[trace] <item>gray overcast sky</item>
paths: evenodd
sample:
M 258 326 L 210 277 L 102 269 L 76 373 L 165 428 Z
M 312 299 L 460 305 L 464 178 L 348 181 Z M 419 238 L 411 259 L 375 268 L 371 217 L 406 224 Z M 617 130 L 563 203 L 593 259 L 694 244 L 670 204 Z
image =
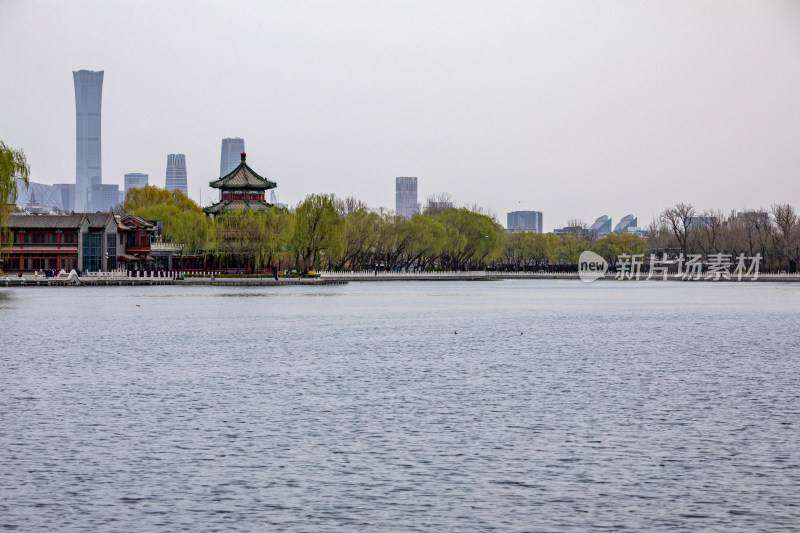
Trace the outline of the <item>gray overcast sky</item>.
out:
M 461 204 L 477 203 L 494 211 L 504 225 L 507 210 L 543 210 L 546 230 L 562 226 L 572 216 L 590 222 L 603 213 L 617 220 L 633 212 L 644 226 L 663 208 L 683 200 L 700 208 L 739 209 L 788 202 L 800 209 L 800 1 L 469 2 L 399 1 L 264 2 L 208 1 L 0 1 L 0 139 L 27 152 L 34 181 L 53 183 L 75 181 L 75 114 L 72 70 L 105 70 L 102 117 L 103 182 L 121 184 L 125 172 L 147 172 L 153 184 L 164 186 L 167 153 L 186 153 L 190 195 L 207 203 L 213 194 L 206 184 L 218 176 L 221 137 L 244 137 L 251 167 L 277 180 L 282 201 L 294 204 L 313 191 L 356 196 L 374 207 L 394 207 L 394 176 L 419 176 L 420 202 L 430 193 L 447 191 Z

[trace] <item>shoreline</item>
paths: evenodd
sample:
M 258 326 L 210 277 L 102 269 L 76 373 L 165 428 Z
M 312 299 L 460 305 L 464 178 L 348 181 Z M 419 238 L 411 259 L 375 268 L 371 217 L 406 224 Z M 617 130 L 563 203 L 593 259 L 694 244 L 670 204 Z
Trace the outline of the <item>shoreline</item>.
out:
M 218 277 L 213 280 L 209 277 L 192 277 L 183 279 L 161 278 L 115 278 L 105 277 L 101 278 L 89 277 L 80 278 L 78 283 L 61 278 L 34 278 L 0 277 L 0 287 L 42 287 L 153 286 L 157 285 L 184 286 L 320 286 L 345 285 L 350 282 L 403 281 L 490 281 L 513 280 L 555 280 L 582 281 L 576 273 L 558 273 L 550 274 L 528 273 L 491 273 L 481 272 L 423 273 L 357 273 L 324 273 L 318 278 L 284 278 L 276 280 L 272 277 L 254 278 L 238 278 Z M 800 275 L 760 274 L 757 278 L 743 277 L 740 281 L 734 277 L 727 279 L 684 279 L 679 275 L 670 275 L 666 281 L 660 277 L 647 280 L 645 275 L 638 279 L 617 279 L 613 276 L 605 276 L 593 281 L 618 282 L 665 282 L 746 283 L 756 282 L 800 283 Z

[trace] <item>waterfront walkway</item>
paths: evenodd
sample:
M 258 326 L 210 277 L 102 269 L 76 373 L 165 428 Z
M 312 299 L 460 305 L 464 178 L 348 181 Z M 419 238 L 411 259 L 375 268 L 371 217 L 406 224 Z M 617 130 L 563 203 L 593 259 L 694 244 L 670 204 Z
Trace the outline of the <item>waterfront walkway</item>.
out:
M 89 273 L 81 277 L 32 275 L 0 277 L 0 286 L 115 286 L 172 285 L 195 286 L 207 285 L 226 286 L 298 286 L 339 285 L 351 282 L 390 281 L 487 281 L 508 279 L 553 280 L 580 280 L 578 273 L 495 272 L 489 271 L 442 271 L 428 272 L 322 271 L 319 278 L 290 278 L 282 277 L 276 280 L 272 276 L 258 277 L 226 277 L 215 274 L 213 280 L 210 274 L 202 277 L 184 277 L 182 272 L 163 272 L 145 276 L 133 276 L 118 272 L 98 273 Z M 756 281 L 761 282 L 800 282 L 800 274 L 769 274 L 759 273 L 757 278 L 743 277 L 742 282 Z M 667 281 L 713 281 L 708 279 L 692 280 L 683 279 L 683 275 L 669 274 Z M 607 274 L 598 281 L 619 281 L 614 274 Z M 731 276 L 729 280 L 723 279 L 717 281 L 738 281 L 736 276 Z M 651 281 L 663 281 L 662 276 L 654 276 Z M 647 281 L 647 274 L 642 274 L 638 281 Z

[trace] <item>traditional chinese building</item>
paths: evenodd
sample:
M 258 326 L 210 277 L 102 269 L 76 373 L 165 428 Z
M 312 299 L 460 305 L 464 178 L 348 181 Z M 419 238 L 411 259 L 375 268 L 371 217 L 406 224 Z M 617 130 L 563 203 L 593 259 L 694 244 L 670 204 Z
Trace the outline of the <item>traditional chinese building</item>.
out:
M 152 244 L 160 233 L 159 223 L 147 220 L 139 216 L 129 215 L 118 220 L 118 224 L 120 236 L 120 243 L 124 245 L 124 253 L 119 254 L 119 260 L 124 261 L 131 270 L 148 270 L 148 262 L 150 258 Z
M 210 183 L 211 188 L 221 189 L 221 200 L 211 206 L 204 208 L 204 212 L 212 216 L 237 209 L 250 209 L 262 211 L 270 209 L 272 205 L 265 200 L 265 191 L 276 188 L 277 184 L 261 176 L 252 170 L 246 163 L 246 154 L 241 152 L 241 163 L 228 174 Z
M 109 271 L 119 268 L 122 262 L 128 263 L 129 268 L 138 269 L 146 268 L 151 243 L 158 231 L 157 225 L 138 217 L 126 217 L 122 219 L 110 213 L 86 213 L 88 214 L 51 215 L 11 214 L 8 218 L 8 228 L 13 232 L 13 243 L 0 242 L 0 253 L 6 261 L 3 267 L 6 272 L 25 272 L 45 270 L 77 270 L 81 272 Z

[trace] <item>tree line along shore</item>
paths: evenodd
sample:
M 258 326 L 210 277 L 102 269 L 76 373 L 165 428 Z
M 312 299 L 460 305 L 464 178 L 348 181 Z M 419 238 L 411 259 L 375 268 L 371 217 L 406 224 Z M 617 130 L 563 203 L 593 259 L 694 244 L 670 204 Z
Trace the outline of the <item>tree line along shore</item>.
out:
M 628 233 L 594 234 L 583 222 L 571 221 L 571 233 L 564 235 L 524 232 L 508 233 L 496 219 L 477 206 L 446 209 L 437 209 L 441 203 L 431 202 L 422 213 L 409 218 L 400 217 L 385 209 L 372 209 L 355 198 L 340 199 L 327 194 L 310 194 L 293 209 L 273 208 L 267 211 L 238 210 L 209 218 L 199 205 L 179 192 L 149 186 L 130 190 L 119 211 L 161 221 L 165 241 L 182 245 L 182 255 L 213 255 L 216 266 L 255 272 L 273 268 L 304 270 L 479 270 L 487 268 L 516 271 L 575 271 L 581 252 L 592 250 L 614 265 L 621 254 L 724 254 L 753 256 L 761 254 L 761 272 L 795 272 L 800 261 L 800 218 L 792 206 L 783 204 L 743 213 L 699 212 L 690 205 L 680 204 L 666 209 L 649 225 L 647 238 Z
M 770 208 L 730 214 L 709 210 L 700 212 L 692 206 L 681 203 L 666 209 L 647 227 L 647 238 L 630 233 L 595 234 L 584 222 L 573 220 L 568 223 L 569 233 L 556 235 L 527 232 L 507 233 L 494 216 L 477 206 L 442 209 L 446 202 L 429 201 L 422 213 L 406 219 L 387 209 L 373 209 L 353 197 L 342 199 L 327 194 L 310 194 L 293 209 L 274 207 L 265 211 L 238 209 L 209 218 L 198 204 L 179 191 L 170 191 L 153 186 L 129 189 L 123 204 L 116 208 L 117 214 L 134 214 L 149 220 L 161 220 L 163 241 L 179 245 L 181 258 L 192 257 L 211 269 L 256 272 L 271 270 L 414 270 L 482 270 L 567 272 L 576 270 L 581 252 L 592 250 L 614 266 L 620 256 L 651 253 L 672 258 L 694 254 L 761 255 L 760 271 L 796 273 L 800 262 L 800 217 L 790 204 L 776 204 Z M 8 214 L 15 209 L 17 179 L 28 184 L 29 168 L 24 153 L 0 142 L 0 239 L 13 246 L 13 236 L 6 225 Z

